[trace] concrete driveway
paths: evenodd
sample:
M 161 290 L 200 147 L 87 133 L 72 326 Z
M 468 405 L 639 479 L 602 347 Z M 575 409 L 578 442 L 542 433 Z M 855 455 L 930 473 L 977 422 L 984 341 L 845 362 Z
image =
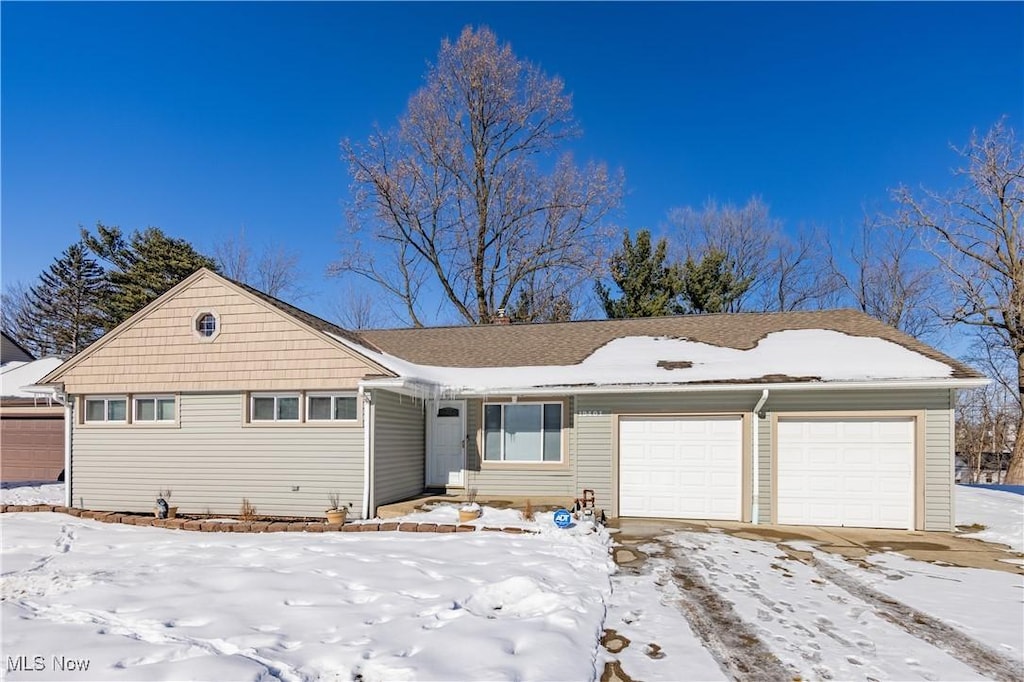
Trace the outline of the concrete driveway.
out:
M 1000 546 L 946 532 L 806 526 L 787 526 L 710 521 L 683 521 L 648 519 L 618 519 L 609 523 L 617 542 L 627 548 L 675 531 L 682 530 L 700 532 L 715 529 L 740 538 L 773 542 L 777 543 L 799 541 L 814 543 L 821 550 L 840 555 L 849 559 L 858 559 L 884 551 L 898 552 L 916 560 L 931 562 L 940 562 L 960 567 L 989 569 L 1024 575 L 1024 566 L 1007 563 L 1007 559 L 1024 559 L 1024 555 L 1013 553 Z
M 613 553 L 621 572 L 613 578 L 613 591 L 636 589 L 637 581 L 650 580 L 662 594 L 662 604 L 671 604 L 678 614 L 677 628 L 691 632 L 717 663 L 726 680 L 847 679 L 964 679 L 1021 680 L 1024 674 L 1018 655 L 981 636 L 971 627 L 952 627 L 950 622 L 893 597 L 856 573 L 850 564 L 879 574 L 879 567 L 866 560 L 868 556 L 901 554 L 914 560 L 935 563 L 937 572 L 980 568 L 1009 573 L 992 592 L 1007 597 L 999 605 L 1013 610 L 1024 569 L 1018 562 L 1023 557 L 998 546 L 948 533 L 838 528 L 755 525 L 735 523 L 624 519 L 609 524 L 615 541 Z M 629 637 L 643 636 L 664 645 L 662 640 L 671 629 L 663 619 L 657 631 L 637 630 L 637 609 L 621 614 L 610 612 L 604 644 L 616 657 L 606 666 L 602 680 L 630 680 L 637 668 L 641 679 L 689 679 L 687 662 L 669 652 L 659 672 L 629 647 Z M 749 540 L 778 550 L 760 550 L 762 562 L 741 543 Z M 937 581 L 939 598 L 956 582 Z M 890 580 L 902 579 L 898 572 L 885 569 Z

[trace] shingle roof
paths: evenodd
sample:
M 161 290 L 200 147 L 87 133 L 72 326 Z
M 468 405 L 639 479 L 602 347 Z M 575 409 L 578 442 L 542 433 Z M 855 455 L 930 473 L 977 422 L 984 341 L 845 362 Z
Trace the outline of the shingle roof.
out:
M 599 348 L 617 338 L 644 336 L 681 338 L 717 346 L 747 350 L 755 347 L 760 339 L 771 333 L 789 330 L 826 329 L 860 337 L 875 337 L 887 340 L 951 367 L 952 378 L 982 378 L 980 374 L 968 366 L 911 337 L 859 311 L 841 309 L 837 310 L 772 313 L 747 313 L 676 316 L 653 318 L 552 323 L 372 330 L 351 334 L 360 343 L 416 364 L 449 367 L 504 367 L 573 365 L 581 362 Z

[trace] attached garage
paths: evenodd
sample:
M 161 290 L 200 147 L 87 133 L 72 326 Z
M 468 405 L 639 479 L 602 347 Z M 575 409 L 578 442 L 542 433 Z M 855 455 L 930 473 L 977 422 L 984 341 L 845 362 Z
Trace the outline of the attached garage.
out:
M 776 523 L 783 524 L 890 528 L 915 528 L 915 495 L 916 419 L 912 417 L 814 418 L 779 416 L 776 423 Z
M 744 506 L 744 418 L 740 415 L 722 416 L 621 417 L 619 421 L 619 512 L 620 516 L 742 521 Z

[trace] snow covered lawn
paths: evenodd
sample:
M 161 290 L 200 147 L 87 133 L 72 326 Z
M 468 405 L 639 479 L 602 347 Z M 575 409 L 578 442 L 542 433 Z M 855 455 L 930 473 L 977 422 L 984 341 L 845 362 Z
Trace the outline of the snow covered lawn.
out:
M 474 679 L 586 680 L 600 676 L 598 644 L 610 591 L 608 541 L 605 533 L 555 532 L 527 536 L 484 532 L 457 534 L 373 533 L 209 534 L 106 524 L 48 512 L 3 515 L 2 641 L 4 656 L 43 656 L 47 672 L 8 672 L 6 679 L 144 680 L 159 679 L 243 680 L 439 680 Z M 89 661 L 88 672 L 61 673 L 53 668 L 55 656 Z
M 956 525 L 962 527 L 976 525 L 985 527 L 981 531 L 965 533 L 965 537 L 973 537 L 987 542 L 1008 545 L 1015 551 L 1024 553 L 1024 496 L 1008 492 L 956 485 Z
M 63 505 L 65 501 L 65 488 L 63 483 L 41 483 L 4 483 L 0 489 L 0 504 L 29 505 L 36 504 Z

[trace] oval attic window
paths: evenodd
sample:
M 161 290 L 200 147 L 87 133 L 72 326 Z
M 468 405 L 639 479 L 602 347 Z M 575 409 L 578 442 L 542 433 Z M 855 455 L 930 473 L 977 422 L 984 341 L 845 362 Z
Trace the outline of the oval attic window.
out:
M 200 336 L 207 337 L 213 336 L 217 330 L 217 319 L 212 313 L 203 313 L 196 318 L 196 330 Z

